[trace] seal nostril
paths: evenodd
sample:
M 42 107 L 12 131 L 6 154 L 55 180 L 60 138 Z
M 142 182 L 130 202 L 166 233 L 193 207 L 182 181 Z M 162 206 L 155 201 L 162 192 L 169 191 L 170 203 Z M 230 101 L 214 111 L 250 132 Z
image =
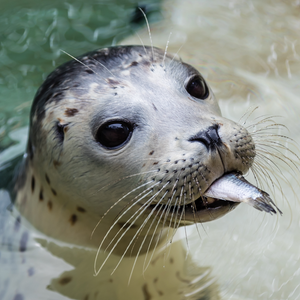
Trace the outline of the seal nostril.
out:
M 223 143 L 222 142 L 218 134 L 219 125 L 215 124 L 215 125 L 208 127 L 209 128 L 205 130 L 200 132 L 191 138 L 190 137 L 189 141 L 194 142 L 199 142 L 203 144 L 204 144 L 207 149 L 207 150 L 212 149 L 213 149 L 217 146 L 219 146 Z

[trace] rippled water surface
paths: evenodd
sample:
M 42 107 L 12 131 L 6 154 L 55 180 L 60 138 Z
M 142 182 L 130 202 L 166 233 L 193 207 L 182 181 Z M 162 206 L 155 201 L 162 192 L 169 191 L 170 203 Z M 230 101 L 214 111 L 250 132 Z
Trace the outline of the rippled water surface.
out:
M 169 52 L 179 53 L 183 60 L 197 67 L 208 81 L 220 103 L 223 115 L 237 121 L 242 117 L 248 127 L 264 117 L 273 116 L 272 121 L 248 128 L 250 132 L 269 124 L 281 123 L 289 129 L 275 125 L 256 141 L 265 157 L 258 158 L 258 162 L 265 163 L 263 168 L 259 163 L 256 168 L 260 178 L 270 179 L 259 183 L 272 194 L 283 213 L 283 217 L 266 215 L 245 205 L 240 205 L 234 212 L 215 222 L 197 226 L 189 246 L 196 264 L 211 266 L 220 288 L 222 299 L 300 299 L 300 207 L 299 202 L 300 182 L 298 161 L 300 137 L 300 83 L 300 1 L 181 1 L 164 2 L 163 21 L 150 26 L 154 45 L 164 48 L 169 39 Z M 27 2 L 26 7 L 13 7 L 8 0 L 0 14 L 0 158 L 1 182 L 6 182 L 10 160 L 21 154 L 25 146 L 30 105 L 36 90 L 44 78 L 54 67 L 69 59 L 59 49 L 65 50 L 75 56 L 103 45 L 120 42 L 124 37 L 131 34 L 132 28 L 129 22 L 134 2 L 123 2 L 107 5 L 103 2 L 93 2 L 82 4 L 78 1 L 72 4 L 53 1 L 44 6 L 35 7 L 34 2 Z M 276 138 L 270 147 L 266 147 L 266 142 L 273 139 L 272 134 L 292 137 L 294 143 L 284 138 Z M 150 44 L 147 30 L 139 33 L 144 43 Z M 135 35 L 121 43 L 141 43 Z M 3 190 L 0 195 L 2 203 L 8 198 Z M 153 19 L 157 19 L 155 4 L 152 8 Z M 254 175 L 250 173 L 248 179 L 255 183 Z M 248 119 L 242 115 L 254 111 Z M 291 151 L 279 146 L 279 141 Z

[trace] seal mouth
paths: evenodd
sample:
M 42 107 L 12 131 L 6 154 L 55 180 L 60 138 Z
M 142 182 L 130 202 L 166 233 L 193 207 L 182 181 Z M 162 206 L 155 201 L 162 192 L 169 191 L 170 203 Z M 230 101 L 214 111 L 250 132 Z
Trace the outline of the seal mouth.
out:
M 154 208 L 158 215 L 164 214 L 168 217 L 162 217 L 164 223 L 166 218 L 169 222 L 175 226 L 183 226 L 198 223 L 202 223 L 212 221 L 221 217 L 233 210 L 240 203 L 236 202 L 209 197 L 201 196 L 194 201 L 184 205 L 172 205 L 170 206 L 166 204 L 154 204 L 149 207 L 152 211 Z

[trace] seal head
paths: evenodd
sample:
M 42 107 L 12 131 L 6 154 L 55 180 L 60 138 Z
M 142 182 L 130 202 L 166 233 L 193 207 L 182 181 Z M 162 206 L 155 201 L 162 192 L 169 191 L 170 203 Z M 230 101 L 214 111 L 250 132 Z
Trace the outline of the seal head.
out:
M 103 221 L 110 229 L 118 224 L 128 229 L 140 230 L 144 228 L 176 227 L 197 222 L 204 222 L 216 219 L 230 211 L 238 204 L 202 196 L 212 183 L 226 173 L 234 171 L 243 174 L 251 167 L 255 154 L 255 145 L 247 130 L 238 124 L 221 116 L 219 107 L 212 91 L 199 72 L 191 66 L 157 48 L 138 46 L 119 46 L 90 52 L 57 68 L 46 80 L 37 92 L 32 108 L 27 163 L 33 171 L 34 175 L 44 193 L 47 185 L 53 205 L 59 202 L 62 207 L 79 207 L 99 219 L 103 216 Z

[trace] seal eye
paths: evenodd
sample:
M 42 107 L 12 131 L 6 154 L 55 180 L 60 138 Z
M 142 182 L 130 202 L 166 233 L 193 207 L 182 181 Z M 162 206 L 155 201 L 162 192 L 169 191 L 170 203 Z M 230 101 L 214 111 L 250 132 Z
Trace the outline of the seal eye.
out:
M 209 94 L 209 91 L 207 86 L 204 80 L 201 76 L 197 75 L 196 75 L 189 79 L 189 80 L 185 88 L 186 88 L 186 91 L 192 96 L 196 98 L 201 99 L 203 100 L 207 98 Z
M 96 141 L 100 143 L 100 144 L 109 149 L 115 149 L 120 147 L 127 142 L 128 142 L 131 137 L 133 129 L 132 125 L 124 122 L 119 121 L 117 122 L 111 122 L 103 124 L 98 130 L 95 137 Z

